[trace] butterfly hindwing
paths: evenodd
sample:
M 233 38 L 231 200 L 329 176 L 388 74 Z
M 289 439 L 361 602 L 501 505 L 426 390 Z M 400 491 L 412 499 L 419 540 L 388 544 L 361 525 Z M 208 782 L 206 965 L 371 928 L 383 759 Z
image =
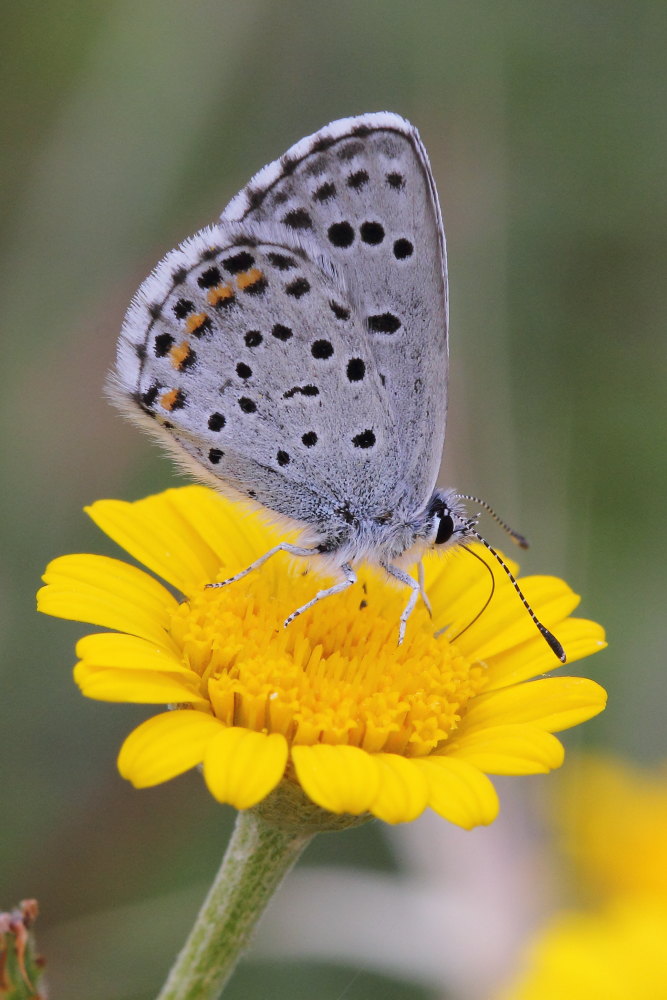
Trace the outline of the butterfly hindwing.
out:
M 318 522 L 359 493 L 372 511 L 376 496 L 385 497 L 387 469 L 397 475 L 393 423 L 365 330 L 341 280 L 323 258 L 316 260 L 317 250 L 278 225 L 222 223 L 201 232 L 170 253 L 143 284 L 126 318 L 121 338 L 116 383 L 124 397 L 145 416 L 167 444 L 176 443 L 208 477 L 295 520 Z

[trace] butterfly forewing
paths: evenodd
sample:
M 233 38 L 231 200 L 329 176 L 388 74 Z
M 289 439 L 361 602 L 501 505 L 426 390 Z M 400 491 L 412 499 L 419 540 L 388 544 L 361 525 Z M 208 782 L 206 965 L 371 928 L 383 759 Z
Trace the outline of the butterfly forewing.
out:
M 445 431 L 447 362 L 447 287 L 444 236 L 437 197 L 428 159 L 415 128 L 395 114 L 379 113 L 338 121 L 294 145 L 283 157 L 262 169 L 228 206 L 221 218 L 278 222 L 296 234 L 314 240 L 335 263 L 368 338 L 389 407 L 394 415 L 396 437 L 402 449 L 397 467 L 385 470 L 390 475 L 399 472 L 407 510 L 426 502 L 437 477 Z
M 141 415 L 171 448 L 176 445 L 207 478 L 311 527 L 326 538 L 332 514 L 364 520 L 410 520 L 424 508 L 435 484 L 444 436 L 446 408 L 447 324 L 444 237 L 430 167 L 416 130 L 397 115 L 378 113 L 335 122 L 294 146 L 280 159 L 264 168 L 228 206 L 218 225 L 206 228 L 167 255 L 140 289 L 126 317 L 120 341 L 115 386 L 122 403 Z

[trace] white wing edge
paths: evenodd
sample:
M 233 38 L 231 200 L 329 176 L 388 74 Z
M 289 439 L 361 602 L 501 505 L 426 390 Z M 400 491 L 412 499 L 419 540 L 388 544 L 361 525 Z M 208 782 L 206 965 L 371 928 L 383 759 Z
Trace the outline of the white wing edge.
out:
M 220 219 L 228 221 L 241 220 L 251 207 L 248 192 L 254 190 L 262 190 L 271 186 L 285 171 L 285 161 L 301 159 L 311 153 L 314 146 L 321 141 L 334 141 L 348 134 L 353 135 L 355 128 L 369 128 L 375 130 L 390 129 L 411 137 L 423 154 L 423 148 L 416 128 L 408 121 L 396 113 L 383 111 L 342 118 L 332 122 L 298 141 L 279 157 L 259 170 L 242 190 L 232 198 L 222 213 Z

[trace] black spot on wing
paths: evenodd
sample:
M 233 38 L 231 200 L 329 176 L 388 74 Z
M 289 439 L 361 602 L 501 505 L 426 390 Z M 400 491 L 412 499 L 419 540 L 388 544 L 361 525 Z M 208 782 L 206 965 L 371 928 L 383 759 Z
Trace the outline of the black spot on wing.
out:
M 352 188 L 354 190 L 360 190 L 369 182 L 369 175 L 367 171 L 363 169 L 356 171 L 349 175 L 346 182 L 348 187 Z
M 217 432 L 223 429 L 227 420 L 224 415 L 218 412 L 213 412 L 208 419 L 208 428 L 212 431 Z
M 365 221 L 360 228 L 360 234 L 362 241 L 370 245 L 378 245 L 383 241 L 385 233 L 384 228 L 378 221 Z
M 373 447 L 377 441 L 374 433 L 372 429 L 367 429 L 352 438 L 352 442 L 355 447 L 363 449 L 367 449 Z
M 397 172 L 391 172 L 386 175 L 386 183 L 392 188 L 396 190 L 402 190 L 405 186 L 405 180 L 404 176 Z
M 158 383 L 153 383 L 144 393 L 140 395 L 140 402 L 146 407 L 152 407 L 156 400 L 161 387 Z
M 338 158 L 344 162 L 352 159 L 363 151 L 364 147 L 362 143 L 357 141 L 349 141 L 338 150 Z
M 283 398 L 290 399 L 297 395 L 302 395 L 308 397 L 313 397 L 319 395 L 319 390 L 315 385 L 310 384 L 302 386 L 295 386 L 283 393 Z
M 246 195 L 248 207 L 249 210 L 253 210 L 260 207 L 266 195 L 266 190 L 248 188 L 246 191 Z
M 303 276 L 295 279 L 284 287 L 286 294 L 297 299 L 299 299 L 310 291 L 310 284 Z
M 334 349 L 330 341 L 325 339 L 318 339 L 311 345 L 311 352 L 314 358 L 321 360 L 327 359 L 333 355 Z
M 157 357 L 165 357 L 175 342 L 173 337 L 167 333 L 163 333 L 156 336 L 154 343 L 154 352 Z
M 398 238 L 393 245 L 393 252 L 396 259 L 402 260 L 410 257 L 413 253 L 414 248 L 412 243 L 407 238 Z
M 324 152 L 330 148 L 336 140 L 330 137 L 326 137 L 322 136 L 312 145 L 312 152 L 317 153 Z
M 280 160 L 283 176 L 290 176 L 296 168 L 298 160 L 297 161 L 285 153 Z
M 212 266 L 200 274 L 197 280 L 197 284 L 203 289 L 215 287 L 221 282 L 221 274 L 219 268 L 215 266 Z
M 329 304 L 334 316 L 338 319 L 344 321 L 349 319 L 351 314 L 349 309 L 337 303 L 332 299 Z
M 342 221 L 329 226 L 327 233 L 330 242 L 335 246 L 339 248 L 346 248 L 352 245 L 354 238 L 354 230 L 348 221 Z
M 366 367 L 365 362 L 360 358 L 353 358 L 348 361 L 346 372 L 347 377 L 350 382 L 362 381 L 365 375 Z
M 401 326 L 401 322 L 399 318 L 391 313 L 387 312 L 381 314 L 371 315 L 367 317 L 366 322 L 368 328 L 371 332 L 389 334 L 395 333 Z
M 325 202 L 334 199 L 336 196 L 336 188 L 333 182 L 328 181 L 318 187 L 313 194 L 313 199 L 320 202 Z
M 246 251 L 242 251 L 234 255 L 228 257 L 221 262 L 223 266 L 230 274 L 236 274 L 247 271 L 252 268 L 255 262 L 255 257 Z
M 296 261 L 288 255 L 277 252 L 269 252 L 267 256 L 271 264 L 281 271 L 289 270 L 297 266 Z
M 179 319 L 183 319 L 194 310 L 194 305 L 192 301 L 183 298 L 179 298 L 173 307 L 174 316 Z
M 312 229 L 312 221 L 308 212 L 303 208 L 298 208 L 287 212 L 283 219 L 283 223 L 291 228 L 298 230 Z

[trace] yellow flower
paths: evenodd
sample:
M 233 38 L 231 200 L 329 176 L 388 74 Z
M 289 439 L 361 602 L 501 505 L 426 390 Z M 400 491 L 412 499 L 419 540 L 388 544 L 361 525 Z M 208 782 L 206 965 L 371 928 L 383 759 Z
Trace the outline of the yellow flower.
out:
M 667 903 L 667 767 L 647 769 L 610 756 L 593 755 L 579 760 L 563 784 L 558 797 L 558 824 L 561 828 L 565 847 L 575 863 L 577 885 L 584 885 L 600 898 L 629 893 L 657 893 Z
M 591 909 L 558 913 L 530 944 L 523 967 L 509 989 L 501 993 L 499 1000 L 623 1000 L 664 1000 L 667 994 L 667 774 L 665 768 L 650 770 L 610 756 L 594 755 L 577 759 L 556 794 L 556 825 L 561 830 L 566 851 L 574 862 L 573 882 Z
M 118 761 L 120 773 L 139 788 L 163 782 L 199 764 L 213 797 L 243 810 L 260 802 L 283 780 L 298 784 L 316 805 L 334 814 L 372 814 L 390 823 L 413 820 L 428 806 L 452 822 L 467 828 L 492 822 L 498 812 L 497 796 L 487 774 L 523 774 L 547 771 L 562 764 L 563 747 L 553 733 L 589 719 L 604 708 L 605 692 L 584 677 L 539 677 L 555 665 L 555 659 L 500 570 L 492 603 L 474 622 L 489 593 L 489 575 L 476 559 L 425 557 L 426 586 L 433 608 L 433 622 L 421 606 L 411 617 L 405 642 L 397 647 L 397 625 L 406 595 L 373 569 L 361 567 L 358 585 L 319 604 L 284 630 L 282 620 L 321 586 L 313 568 L 279 555 L 237 583 L 214 590 L 204 586 L 239 571 L 277 542 L 278 532 L 208 488 L 189 485 L 132 503 L 100 500 L 87 510 L 96 524 L 140 562 L 178 592 L 178 596 L 143 570 L 115 559 L 94 555 L 66 555 L 49 564 L 38 599 L 40 611 L 115 630 L 85 637 L 78 643 L 75 677 L 84 694 L 97 699 L 178 706 L 144 721 L 124 742 Z M 523 579 L 523 590 L 539 616 L 564 645 L 570 662 L 604 648 L 604 631 L 595 623 L 568 617 L 579 601 L 564 582 L 548 576 Z M 446 625 L 449 631 L 436 639 L 433 633 Z
M 650 897 L 637 896 L 620 899 L 598 911 L 565 913 L 556 917 L 532 945 L 520 976 L 497 1000 L 637 1000 L 663 1000 L 667 995 L 667 901 Z

